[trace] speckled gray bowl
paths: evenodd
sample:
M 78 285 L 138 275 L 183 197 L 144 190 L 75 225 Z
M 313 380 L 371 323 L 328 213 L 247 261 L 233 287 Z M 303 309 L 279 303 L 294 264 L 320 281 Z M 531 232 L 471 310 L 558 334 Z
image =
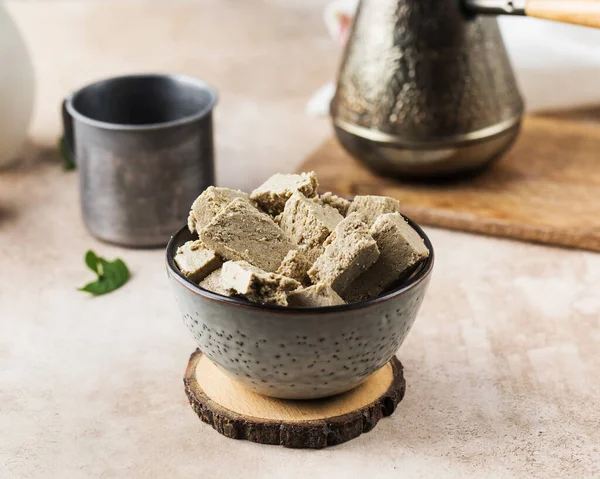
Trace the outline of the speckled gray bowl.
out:
M 167 267 L 174 293 L 185 323 L 203 353 L 231 377 L 257 393 L 274 397 L 292 399 L 311 399 L 334 395 L 354 388 L 393 357 L 412 326 L 425 294 L 434 262 L 433 248 L 428 238 L 416 224 L 408 220 L 424 240 L 431 253 L 430 257 L 399 287 L 375 299 L 339 306 L 301 309 L 259 305 L 209 292 L 189 281 L 180 273 L 173 259 L 178 246 L 193 238 L 185 226 L 171 238 L 167 248 Z

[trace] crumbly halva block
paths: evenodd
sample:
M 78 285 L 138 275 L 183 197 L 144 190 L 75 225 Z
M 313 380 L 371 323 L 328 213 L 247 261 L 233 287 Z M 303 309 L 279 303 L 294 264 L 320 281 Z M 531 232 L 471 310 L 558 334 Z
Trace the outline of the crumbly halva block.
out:
M 188 227 L 191 233 L 198 232 L 212 220 L 212 218 L 236 198 L 241 198 L 246 200 L 250 203 L 249 195 L 242 191 L 225 188 L 210 186 L 195 200 L 191 207 L 188 219 Z
M 322 254 L 324 242 L 343 219 L 343 217 L 336 209 L 326 205 L 320 205 L 316 201 L 307 198 L 300 192 L 294 192 L 286 204 L 284 210 L 278 218 L 279 224 L 284 233 L 293 241 L 312 263 Z
M 367 195 L 365 196 L 356 196 L 352 202 L 348 210 L 348 214 L 355 212 L 359 212 L 365 216 L 368 226 L 372 226 L 379 216 L 387 213 L 400 212 L 400 203 L 398 200 L 388 197 Z
M 330 192 L 326 192 L 315 199 L 321 204 L 330 206 L 338 210 L 342 216 L 346 216 L 351 203 L 350 201 L 344 198 L 338 196 Z
M 332 306 L 345 304 L 345 301 L 327 284 L 323 283 L 319 283 L 306 288 L 301 288 L 291 292 L 287 295 L 288 306 L 295 307 L 313 307 Z
M 276 174 L 272 176 L 260 186 L 251 193 L 250 198 L 255 201 L 260 207 L 263 210 L 274 216 L 282 212 L 285 206 L 287 200 L 291 197 L 294 192 L 298 191 L 309 198 L 317 195 L 318 182 L 314 172 L 298 174 Z
M 399 213 L 388 213 L 380 216 L 375 222 L 370 231 L 378 246 L 380 253 L 378 260 L 364 273 L 355 280 L 345 293 L 344 298 L 350 302 L 359 301 L 377 297 L 403 276 L 408 273 L 421 261 L 428 257 L 430 253 L 419 234 L 413 229 Z
M 259 211 L 242 198 L 236 198 L 211 220 L 199 233 L 202 242 L 222 257 L 228 260 L 243 260 L 268 272 L 276 272 L 287 253 L 295 247 L 291 241 L 286 238 L 282 230 L 278 227 L 270 216 Z
M 300 287 L 300 283 L 290 278 L 274 273 L 270 273 L 254 266 L 245 261 L 229 261 L 223 265 L 221 277 L 222 286 L 243 296 L 250 301 L 265 304 L 274 304 L 284 306 L 288 306 L 287 295 L 288 293 Z
M 377 244 L 371 235 L 367 226 L 364 221 L 364 216 L 359 213 L 352 213 L 339 223 L 335 230 L 324 243 L 325 249 L 323 253 L 312 266 L 308 273 L 313 283 L 323 282 L 330 285 L 340 296 L 344 297 L 344 292 L 349 285 L 378 259 L 379 255 Z
M 210 274 L 199 283 L 199 286 L 203 288 L 212 292 L 226 296 L 231 296 L 233 292 L 223 287 L 221 279 L 222 269 L 221 267 Z
M 294 249 L 289 251 L 287 255 L 283 259 L 281 264 L 276 272 L 281 275 L 294 279 L 303 284 L 308 284 L 310 281 L 307 274 L 308 271 L 312 265 L 308 260 L 305 255 L 298 250 Z
M 200 240 L 187 242 L 178 249 L 174 259 L 181 272 L 190 280 L 197 283 L 202 280 L 212 272 L 221 267 L 222 263 L 221 259 L 212 251 L 204 246 Z

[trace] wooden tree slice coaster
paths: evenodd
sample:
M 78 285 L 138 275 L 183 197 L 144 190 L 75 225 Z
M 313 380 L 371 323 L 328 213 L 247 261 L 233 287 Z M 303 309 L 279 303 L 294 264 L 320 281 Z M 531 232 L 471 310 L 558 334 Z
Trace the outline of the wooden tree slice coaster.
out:
M 201 420 L 207 423 L 224 436 L 235 439 L 244 439 L 258 443 L 280 445 L 293 448 L 320 448 L 345 442 L 373 429 L 381 418 L 392 414 L 404 396 L 405 384 L 402 364 L 395 357 L 388 363 L 359 386 L 348 392 L 328 398 L 313 400 L 285 400 L 266 397 L 248 390 L 227 376 L 198 350 L 191 355 L 184 378 L 185 389 L 190 404 Z

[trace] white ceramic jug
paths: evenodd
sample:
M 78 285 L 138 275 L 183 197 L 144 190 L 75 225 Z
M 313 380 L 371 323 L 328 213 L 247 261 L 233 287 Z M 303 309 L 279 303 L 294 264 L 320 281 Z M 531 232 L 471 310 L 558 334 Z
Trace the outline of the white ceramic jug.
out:
M 0 168 L 7 166 L 15 161 L 27 137 L 27 133 L 33 110 L 35 90 L 33 66 L 25 42 L 4 6 L 0 2 Z

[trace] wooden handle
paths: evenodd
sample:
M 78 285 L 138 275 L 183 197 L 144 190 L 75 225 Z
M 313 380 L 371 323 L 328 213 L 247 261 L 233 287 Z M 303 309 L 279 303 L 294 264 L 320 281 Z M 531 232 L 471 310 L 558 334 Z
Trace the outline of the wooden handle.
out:
M 527 0 L 525 10 L 527 16 L 545 19 L 597 28 L 600 28 L 600 0 Z

